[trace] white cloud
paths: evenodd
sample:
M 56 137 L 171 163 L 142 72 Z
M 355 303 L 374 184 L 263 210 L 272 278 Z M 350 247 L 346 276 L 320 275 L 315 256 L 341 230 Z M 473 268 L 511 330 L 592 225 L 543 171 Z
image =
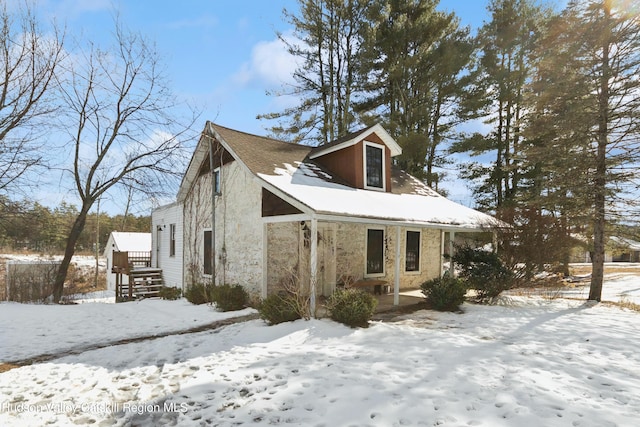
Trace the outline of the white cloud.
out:
M 262 41 L 256 44 L 252 49 L 250 61 L 242 64 L 239 71 L 234 74 L 233 81 L 244 86 L 252 84 L 264 85 L 270 87 L 280 86 L 284 84 L 294 84 L 293 73 L 299 65 L 297 58 L 288 53 L 285 43 L 281 40 L 277 38 L 270 41 Z M 293 42 L 296 40 L 290 35 L 284 35 L 287 41 Z

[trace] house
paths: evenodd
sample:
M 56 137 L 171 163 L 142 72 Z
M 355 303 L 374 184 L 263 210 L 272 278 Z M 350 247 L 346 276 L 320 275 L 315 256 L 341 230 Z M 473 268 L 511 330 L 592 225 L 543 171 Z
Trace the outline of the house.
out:
M 152 213 L 153 249 L 151 255 L 151 266 L 162 270 L 164 286 L 181 288 L 184 292 L 183 286 L 184 282 L 183 277 L 183 208 L 181 204 L 177 203 L 171 204 L 157 208 Z
M 113 272 L 114 262 L 114 253 L 125 252 L 147 256 L 150 254 L 152 241 L 151 233 L 127 232 L 111 232 L 107 241 L 103 255 L 107 258 L 107 289 L 116 291 L 116 285 L 117 273 Z M 128 284 L 128 277 L 124 276 L 123 280 Z
M 605 262 L 629 262 L 636 263 L 640 262 L 640 242 L 625 237 L 615 236 L 610 236 L 605 246 Z M 588 249 L 588 242 L 586 238 L 582 236 L 577 236 L 576 239 L 583 244 L 575 247 L 572 251 L 571 262 L 592 263 L 591 254 Z
M 610 258 L 610 261 L 615 262 L 631 262 L 635 263 L 640 262 L 640 242 L 627 238 L 616 236 L 610 236 L 605 258 Z
M 312 307 L 317 296 L 329 296 L 340 284 L 388 284 L 393 290 L 396 305 L 400 289 L 415 288 L 428 279 L 442 275 L 445 243 L 455 241 L 455 232 L 483 232 L 504 224 L 490 216 L 453 202 L 439 195 L 417 179 L 393 166 L 392 158 L 402 153 L 401 148 L 379 124 L 366 128 L 326 145 L 314 147 L 288 143 L 242 132 L 207 122 L 179 189 L 176 204 L 183 209 L 183 279 L 186 284 L 215 279 L 217 283 L 242 284 L 250 293 L 263 297 L 290 284 L 305 286 L 310 291 Z

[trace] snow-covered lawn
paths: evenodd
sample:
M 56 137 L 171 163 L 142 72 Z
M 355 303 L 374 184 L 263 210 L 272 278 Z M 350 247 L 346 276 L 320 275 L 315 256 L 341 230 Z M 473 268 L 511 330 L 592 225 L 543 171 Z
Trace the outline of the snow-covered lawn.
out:
M 167 425 L 190 426 L 215 425 L 392 426 L 396 425 L 503 426 L 638 426 L 640 409 L 640 314 L 604 304 L 590 306 L 581 301 L 538 297 L 509 297 L 499 306 L 464 305 L 465 314 L 419 311 L 392 323 L 374 323 L 369 329 L 351 329 L 327 320 L 300 321 L 269 327 L 257 319 L 219 329 L 100 349 L 0 373 L 0 426 L 82 425 Z M 161 328 L 191 326 L 195 319 L 216 314 L 206 307 L 183 306 L 184 302 L 144 301 L 137 303 L 46 307 L 0 303 L 0 345 L 3 360 L 15 359 L 29 351 L 48 352 L 58 340 L 61 349 L 73 344 L 104 340 L 116 324 L 128 331 L 122 312 L 131 311 L 141 322 Z M 608 279 L 604 287 L 640 288 L 640 276 L 634 280 Z M 4 332 L 19 321 L 34 326 L 25 329 L 16 348 L 15 333 Z M 49 342 L 44 336 L 56 333 Z
M 88 300 L 102 302 L 88 302 L 79 299 L 77 305 L 44 305 L 9 303 L 0 303 L 0 362 L 20 360 L 44 354 L 64 352 L 79 347 L 112 342 L 125 339 L 180 331 L 212 323 L 216 321 L 249 314 L 256 311 L 251 309 L 233 312 L 218 312 L 206 305 L 195 306 L 184 299 L 173 301 L 150 299 L 119 304 L 114 304 L 115 296 L 113 291 L 104 291 L 97 294 L 107 297 L 96 298 L 94 293 Z

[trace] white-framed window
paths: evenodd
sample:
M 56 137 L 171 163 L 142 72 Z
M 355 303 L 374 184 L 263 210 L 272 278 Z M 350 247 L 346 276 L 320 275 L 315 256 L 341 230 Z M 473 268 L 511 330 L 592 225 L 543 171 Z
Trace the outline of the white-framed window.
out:
M 385 146 L 380 144 L 373 143 L 368 141 L 363 141 L 363 159 L 364 181 L 364 188 L 381 191 L 385 191 L 386 174 L 385 167 Z
M 420 266 L 421 232 L 416 230 L 407 230 L 405 237 L 405 271 L 419 273 L 420 271 Z
M 220 167 L 214 169 L 213 178 L 214 191 L 216 195 L 220 195 L 221 193 L 221 172 Z
M 174 257 L 176 253 L 176 224 L 170 224 L 169 231 L 169 237 L 170 241 L 169 248 L 169 255 L 170 257 Z
M 212 233 L 211 229 L 207 230 L 204 230 L 203 241 L 203 275 L 212 275 Z
M 365 273 L 365 277 L 379 277 L 385 275 L 384 265 L 385 263 L 385 232 L 384 228 L 367 228 L 366 233 Z

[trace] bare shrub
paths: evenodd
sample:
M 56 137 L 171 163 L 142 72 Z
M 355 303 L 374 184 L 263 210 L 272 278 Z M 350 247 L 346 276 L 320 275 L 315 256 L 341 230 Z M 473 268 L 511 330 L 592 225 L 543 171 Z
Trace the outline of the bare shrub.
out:
M 6 291 L 8 295 L 8 300 L 18 302 L 39 302 L 44 303 L 52 295 L 54 279 L 59 263 L 52 261 L 41 261 L 37 262 L 7 262 Z

